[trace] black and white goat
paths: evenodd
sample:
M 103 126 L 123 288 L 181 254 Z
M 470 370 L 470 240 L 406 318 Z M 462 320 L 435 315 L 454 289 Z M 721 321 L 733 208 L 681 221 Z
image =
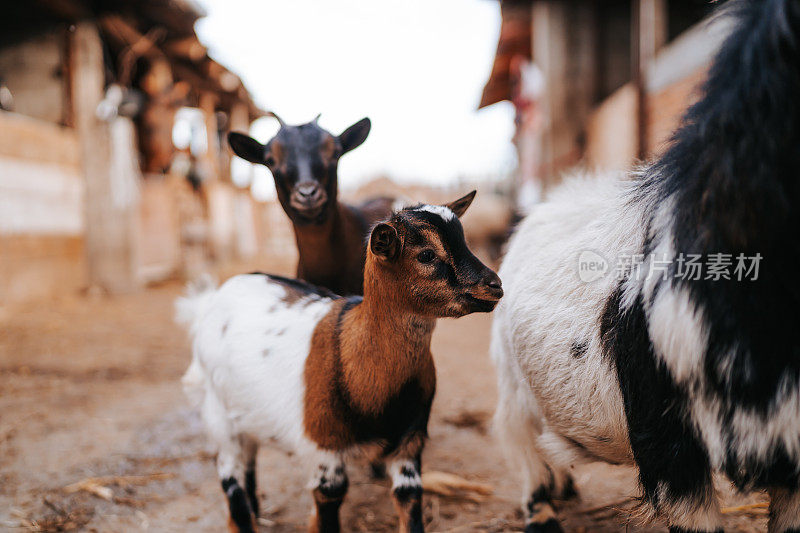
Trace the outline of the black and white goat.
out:
M 475 192 L 446 206 L 423 205 L 400 210 L 372 229 L 365 266 L 364 297 L 343 298 L 301 281 L 262 274 L 235 276 L 217 290 L 204 290 L 178 301 L 179 316 L 191 324 L 194 358 L 184 378 L 186 393 L 198 400 L 210 437 L 218 449 L 217 469 L 229 503 L 232 531 L 253 531 L 253 517 L 258 511 L 255 483 L 255 458 L 259 443 L 272 441 L 308 457 L 315 471 L 312 488 L 316 509 L 310 531 L 339 531 L 338 511 L 348 489 L 345 461 L 355 454 L 387 462 L 392 481 L 394 502 L 400 516 L 400 531 L 422 532 L 420 462 L 437 378 L 429 346 L 436 318 L 491 311 L 503 293 L 498 276 L 469 252 L 459 219 L 471 202 Z
M 495 420 L 512 456 L 524 473 L 528 531 L 560 531 L 549 499 L 570 486 L 567 466 L 580 459 L 636 464 L 645 503 L 675 531 L 721 531 L 721 517 L 711 474 L 721 471 L 741 490 L 767 490 L 771 497 L 769 532 L 800 531 L 800 291 L 796 270 L 800 265 L 800 33 L 800 0 L 748 0 L 728 5 L 738 23 L 713 62 L 701 100 L 690 109 L 664 156 L 632 176 L 567 182 L 525 220 L 512 240 L 500 273 L 508 294 L 494 316 L 492 351 L 498 370 L 500 398 Z M 581 270 L 619 264 L 620 276 L 580 276 Z

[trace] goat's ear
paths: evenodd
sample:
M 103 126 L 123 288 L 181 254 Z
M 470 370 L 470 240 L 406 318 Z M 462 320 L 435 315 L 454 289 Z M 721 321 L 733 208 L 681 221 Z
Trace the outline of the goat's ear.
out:
M 228 135 L 228 141 L 231 148 L 236 155 L 252 163 L 261 164 L 265 164 L 265 146 L 254 139 L 244 134 L 231 131 Z
M 393 261 L 399 257 L 402 243 L 395 227 L 387 223 L 379 223 L 372 231 L 370 238 L 370 249 L 373 254 L 386 260 Z
M 364 118 L 349 127 L 340 134 L 338 138 L 342 148 L 342 154 L 352 150 L 362 144 L 366 139 L 371 129 L 371 122 L 369 118 Z
M 466 195 L 450 203 L 444 206 L 448 208 L 459 218 L 461 218 L 471 204 L 478 191 L 474 190 Z

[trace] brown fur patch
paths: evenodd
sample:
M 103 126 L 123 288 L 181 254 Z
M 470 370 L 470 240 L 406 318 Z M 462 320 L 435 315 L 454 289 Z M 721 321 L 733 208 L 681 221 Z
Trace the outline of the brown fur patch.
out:
M 393 496 L 393 503 L 399 519 L 399 532 L 405 532 L 412 531 L 412 523 L 420 520 L 422 513 L 422 495 L 401 500 Z
M 269 144 L 269 148 L 268 157 L 272 158 L 274 162 L 274 168 L 279 169 L 285 171 L 285 167 L 286 163 L 285 158 L 285 150 L 283 146 L 280 141 L 276 140 L 272 140 Z
M 333 136 L 327 135 L 320 144 L 319 149 L 319 153 L 324 165 L 330 165 L 336 153 L 336 142 Z
M 407 327 L 408 318 L 393 319 L 386 315 L 391 306 L 382 298 L 377 310 L 371 302 L 365 301 L 344 314 L 345 299 L 334 303 L 331 311 L 321 320 L 313 334 L 305 371 L 306 390 L 304 419 L 306 435 L 323 449 L 340 450 L 364 444 L 379 444 L 384 454 L 393 452 L 399 447 L 426 435 L 429 412 L 435 389 L 435 369 L 429 347 L 431 329 L 422 336 L 397 335 Z

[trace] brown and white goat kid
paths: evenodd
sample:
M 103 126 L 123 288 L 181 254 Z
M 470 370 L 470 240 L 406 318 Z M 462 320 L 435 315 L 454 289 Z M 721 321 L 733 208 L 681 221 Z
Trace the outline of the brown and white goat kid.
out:
M 362 144 L 368 136 L 371 126 L 370 120 L 365 118 L 348 127 L 341 135 L 335 136 L 319 126 L 317 119 L 305 124 L 294 126 L 286 124 L 275 115 L 281 126 L 275 137 L 265 145 L 243 134 L 234 132 L 229 134 L 229 143 L 235 154 L 250 162 L 267 166 L 273 175 L 279 201 L 292 222 L 299 254 L 297 277 L 342 295 L 363 294 L 363 272 L 366 253 L 366 238 L 372 225 L 391 214 L 392 198 L 375 198 L 355 207 L 338 201 L 338 161 L 341 156 Z
M 345 461 L 355 455 L 387 461 L 401 531 L 422 532 L 420 462 L 436 380 L 430 345 L 436 318 L 492 311 L 503 293 L 499 277 L 476 258 L 467 247 L 459 218 L 473 200 L 474 192 L 446 206 L 423 205 L 401 209 L 371 231 L 365 267 L 364 297 L 344 298 L 297 280 L 262 274 L 241 275 L 230 279 L 219 289 L 199 292 L 178 301 L 179 318 L 191 324 L 194 358 L 183 380 L 186 392 L 202 405 L 202 415 L 210 436 L 218 450 L 217 469 L 229 503 L 232 530 L 243 532 L 253 531 L 253 517 L 258 511 L 255 483 L 255 458 L 259 443 L 273 441 L 294 452 L 306 455 L 315 471 L 312 485 L 315 508 L 309 531 L 339 531 L 338 511 L 348 488 Z

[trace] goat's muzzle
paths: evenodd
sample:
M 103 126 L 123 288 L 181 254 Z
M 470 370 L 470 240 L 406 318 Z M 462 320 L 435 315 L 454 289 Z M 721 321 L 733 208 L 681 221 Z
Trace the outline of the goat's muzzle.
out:
M 312 219 L 317 217 L 325 207 L 328 197 L 324 189 L 316 184 L 303 184 L 295 186 L 290 197 L 290 205 L 295 211 L 299 215 L 305 218 Z
M 497 274 L 492 271 L 487 269 L 482 279 L 470 288 L 466 293 L 462 295 L 462 299 L 469 309 L 469 312 L 489 312 L 493 310 L 504 294 L 501 281 Z

